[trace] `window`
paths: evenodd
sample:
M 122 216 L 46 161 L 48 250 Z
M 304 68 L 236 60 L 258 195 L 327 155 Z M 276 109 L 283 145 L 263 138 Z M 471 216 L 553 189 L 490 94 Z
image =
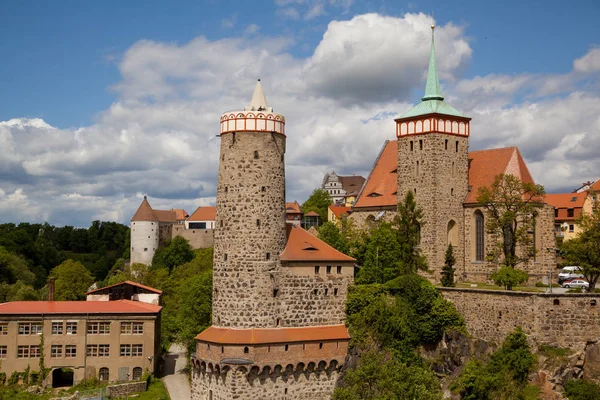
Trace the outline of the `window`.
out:
M 459 143 L 460 142 L 456 141 L 455 146 L 455 151 L 458 152 L 459 150 Z
M 323 342 L 320 342 L 319 345 L 319 349 L 322 349 L 323 347 Z
M 342 272 L 342 266 L 337 266 L 337 274 L 341 274 Z
M 89 357 L 97 357 L 98 355 L 98 345 L 87 345 L 86 350 L 86 356 Z
M 61 345 L 52 345 L 51 348 L 51 358 L 58 358 L 62 357 L 63 350 L 63 346 Z
M 266 254 L 266 260 L 270 260 L 270 254 L 268 251 Z
M 248 347 L 244 347 L 244 354 L 248 354 L 249 352 L 249 348 Z
M 448 150 L 448 139 L 445 139 L 445 150 Z
M 337 296 L 338 294 L 338 288 L 334 288 L 334 296 Z
M 558 218 L 559 211 L 560 210 L 556 209 L 555 208 L 554 213 L 555 218 Z
M 326 272 L 327 274 L 331 274 L 331 270 L 332 268 L 331 266 L 327 266 L 326 268 Z
M 189 225 L 189 229 L 206 229 L 206 222 L 190 222 Z
M 7 335 L 8 333 L 8 324 L 6 323 L 1 323 L 0 326 L 0 335 Z
M 0 346 L 0 359 L 7 358 L 7 347 L 5 344 L 4 346 Z
M 110 334 L 110 322 L 88 322 L 87 329 L 87 333 L 90 334 Z
M 416 161 L 416 176 L 419 176 L 420 172 L 420 166 L 419 161 Z
M 120 356 L 122 357 L 127 356 L 127 357 L 131 356 L 131 345 L 120 345 Z
M 65 345 L 65 357 L 69 358 L 76 357 L 76 345 Z
M 29 346 L 25 345 L 26 346 L 18 346 L 17 351 L 17 358 L 29 358 Z
M 110 345 L 108 344 L 102 344 L 98 345 L 98 356 L 101 357 L 109 357 L 110 355 Z
M 144 248 L 144 252 L 147 252 L 148 250 L 148 248 Z
M 259 159 L 259 155 L 258 151 L 254 151 L 254 159 Z
M 413 141 L 410 141 L 410 151 L 413 151 Z
M 480 262 L 484 261 L 484 218 L 483 214 L 478 210 L 475 215 L 475 260 Z
M 314 296 L 318 295 L 318 289 L 313 289 L 313 295 L 316 295 Z
M 289 349 L 289 345 L 286 344 L 285 347 L 285 348 L 286 353 Z
M 99 369 L 99 380 L 104 381 L 108 381 L 109 379 L 109 369 L 105 367 Z
M 278 289 L 273 289 L 273 297 L 277 297 L 278 293 Z
M 140 380 L 142 376 L 142 368 L 140 367 L 135 367 L 134 369 L 133 367 L 133 371 L 132 378 L 134 380 Z
M 423 150 L 423 140 L 419 140 L 419 146 L 420 150 Z
M 228 257 L 226 252 L 224 255 L 224 261 L 227 261 L 227 257 Z
M 567 217 L 574 217 L 574 209 L 572 208 L 568 208 L 567 211 Z
M 324 295 L 327 296 L 328 294 L 328 288 L 325 288 L 324 291 Z
M 21 345 L 17 347 L 17 358 L 39 358 L 40 356 L 40 349 L 39 345 Z
M 76 335 L 77 333 L 77 322 L 66 322 L 66 333 L 67 335 L 71 334 L 72 335 Z
M 266 192 L 266 187 L 264 186 L 261 187 L 261 192 Z
M 63 333 L 63 322 L 52 322 L 52 335 L 62 335 Z
M 448 224 L 447 228 L 448 240 L 448 244 L 453 246 L 457 246 L 458 244 L 458 227 L 455 221 L 451 220 Z
M 41 353 L 40 350 L 40 346 L 38 345 L 31 345 L 30 348 L 30 357 L 33 358 L 39 358 Z
M 144 333 L 144 323 L 142 322 L 133 322 L 132 325 L 132 330 L 134 335 L 140 335 Z
M 574 232 L 574 226 L 575 225 L 571 224 L 569 226 L 569 231 L 570 233 Z
M 135 357 L 141 357 L 143 354 L 143 345 L 141 344 L 134 344 L 130 347 L 132 347 L 132 356 Z
M 320 266 L 315 266 L 314 269 L 315 274 L 319 274 L 320 272 Z
M 256 226 L 259 227 L 260 227 L 260 226 L 261 222 L 260 224 L 260 219 L 256 219 Z
M 121 322 L 120 327 L 120 333 L 123 334 L 132 334 L 132 323 L 130 322 Z
M 40 323 L 19 323 L 18 328 L 18 334 L 21 335 L 27 335 L 42 334 L 42 324 Z

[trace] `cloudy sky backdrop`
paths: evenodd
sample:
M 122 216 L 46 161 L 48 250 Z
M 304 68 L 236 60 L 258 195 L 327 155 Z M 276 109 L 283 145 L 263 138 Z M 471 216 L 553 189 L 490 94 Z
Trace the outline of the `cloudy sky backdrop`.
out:
M 481 1 L 435 2 L 309 0 L 172 2 L 110 2 L 6 2 L 0 5 L 0 51 L 5 56 L 0 66 L 0 222 L 44 222 L 87 227 L 94 219 L 128 222 L 145 194 L 154 208 L 185 208 L 190 214 L 197 206 L 214 204 L 219 146 L 219 117 L 225 111 L 242 108 L 249 102 L 256 79 L 261 77 L 269 105 L 286 117 L 288 141 L 286 163 L 288 201 L 304 201 L 328 171 L 367 175 L 384 141 L 395 139 L 393 119 L 408 110 L 423 94 L 432 22 L 436 23 L 436 49 L 443 93 L 449 103 L 472 118 L 471 150 L 517 145 L 521 150 L 535 179 L 551 192 L 570 191 L 584 181 L 600 178 L 600 32 L 597 28 L 600 6 L 592 0 L 571 5 L 561 1 L 507 1 L 495 6 Z

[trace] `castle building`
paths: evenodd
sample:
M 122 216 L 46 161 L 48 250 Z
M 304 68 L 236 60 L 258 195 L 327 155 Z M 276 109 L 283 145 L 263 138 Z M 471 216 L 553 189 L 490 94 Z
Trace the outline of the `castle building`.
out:
M 345 324 L 345 303 L 348 287 L 353 281 L 354 259 L 339 252 L 307 232 L 296 224 L 286 223 L 284 154 L 286 149 L 285 118 L 268 106 L 259 80 L 256 86 L 250 105 L 243 110 L 224 113 L 221 119 L 221 143 L 217 190 L 213 282 L 213 307 L 212 326 L 196 336 L 197 350 L 192 359 L 192 399 L 298 399 L 302 398 L 327 399 L 331 397 L 339 371 L 347 353 L 349 338 Z
M 364 177 L 355 175 L 347 176 L 339 176 L 333 170 L 332 172 L 325 175 L 322 184 L 321 189 L 327 191 L 334 204 L 348 206 L 352 206 L 365 181 Z
M 433 29 L 432 25 L 432 41 L 425 94 L 421 102 L 396 120 L 396 140 L 386 141 L 365 184 L 352 208 L 351 218 L 360 226 L 382 220 L 391 221 L 396 214 L 397 204 L 402 201 L 408 191 L 413 192 L 418 206 L 423 209 L 424 222 L 421 228 L 421 248 L 428 261 L 432 280 L 439 281 L 446 250 L 449 244 L 453 246 L 459 280 L 486 281 L 497 266 L 486 260 L 486 255 L 496 242 L 496 238 L 486 232 L 485 225 L 485 210 L 476 201 L 479 188 L 491 185 L 495 177 L 500 174 L 512 174 L 524 182 L 534 182 L 518 149 L 514 147 L 476 151 L 469 151 L 469 138 L 471 134 L 471 119 L 445 102 L 441 91 L 437 73 Z M 534 279 L 540 279 L 556 266 L 554 251 L 546 251 L 555 247 L 553 206 L 546 204 L 537 212 L 535 229 L 530 233 L 537 251 L 529 264 L 522 266 Z

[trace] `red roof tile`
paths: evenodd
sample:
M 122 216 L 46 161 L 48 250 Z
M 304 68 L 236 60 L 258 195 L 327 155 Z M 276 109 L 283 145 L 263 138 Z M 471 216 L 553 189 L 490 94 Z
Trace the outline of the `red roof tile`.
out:
M 595 192 L 600 191 L 600 179 L 598 180 L 597 180 L 590 186 L 590 190 Z
M 115 314 L 158 313 L 163 307 L 146 303 L 128 300 L 117 300 L 113 301 L 19 301 L 4 303 L 0 304 L 0 315 L 21 315 L 44 314 Z
M 397 206 L 397 195 L 398 179 L 397 172 L 398 158 L 397 140 L 392 141 L 386 141 L 373 167 L 373 168 L 356 201 L 353 208 L 382 207 Z
M 365 177 L 354 175 L 350 176 L 337 176 L 343 188 L 347 193 L 347 194 L 360 191 L 365 181 Z
M 110 288 L 117 286 L 126 284 L 127 285 L 135 286 L 158 294 L 162 294 L 162 291 L 151 287 L 147 286 L 131 281 L 123 281 L 123 282 L 100 288 L 88 292 L 85 294 L 90 294 Z
M 158 221 L 158 217 L 155 214 L 148 201 L 145 195 L 141 204 L 138 209 L 134 215 L 131 219 L 131 221 Z
M 580 216 L 587 196 L 587 192 L 582 192 L 578 193 L 550 194 L 546 195 L 545 199 L 546 203 L 552 205 L 557 211 L 555 215 L 555 220 L 559 221 L 574 220 Z M 573 215 L 569 217 L 568 209 L 573 209 Z
M 175 213 L 175 217 L 177 221 L 185 221 L 189 216 L 189 215 L 185 210 L 181 209 L 173 209 L 172 211 L 176 212 Z
M 216 206 L 202 206 L 197 208 L 195 212 L 186 220 L 191 221 L 212 221 L 216 220 Z
M 312 216 L 310 217 L 314 216 L 318 217 L 320 216 L 317 212 L 313 211 L 311 211 L 307 213 L 306 212 L 305 216 Z
M 289 214 L 301 214 L 302 212 L 301 208 L 298 202 L 296 201 L 292 202 L 286 202 L 286 213 Z
M 292 224 L 287 224 L 287 242 L 285 250 L 281 253 L 280 258 L 283 261 L 347 261 L 351 262 L 356 260 L 351 257 L 347 256 L 311 234 L 299 226 Z
M 212 326 L 196 336 L 196 339 L 205 342 L 220 344 L 263 344 L 286 343 L 314 341 L 335 340 L 348 340 L 350 339 L 347 329 L 344 325 L 333 325 L 331 326 L 320 326 L 289 328 L 263 328 L 235 329 L 218 327 Z
M 341 219 L 344 215 L 348 215 L 350 210 L 351 210 L 351 207 L 332 205 L 330 205 L 329 208 L 334 214 L 336 218 Z

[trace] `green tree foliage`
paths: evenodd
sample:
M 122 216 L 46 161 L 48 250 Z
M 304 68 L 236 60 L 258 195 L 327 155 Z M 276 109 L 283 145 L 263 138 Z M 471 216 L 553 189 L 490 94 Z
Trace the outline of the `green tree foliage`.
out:
M 389 354 L 372 350 L 365 353 L 361 356 L 358 367 L 347 371 L 344 377 L 343 386 L 336 389 L 333 398 L 339 400 L 391 399 L 400 400 L 411 400 L 415 399 L 426 400 L 434 400 L 441 399 L 441 393 L 440 386 L 433 372 L 421 367 L 402 363 Z
M 583 380 L 571 380 L 567 382 L 564 386 L 566 394 L 569 400 L 600 400 L 600 384 L 587 380 L 581 379 Z
M 152 269 L 164 268 L 170 271 L 175 267 L 193 260 L 194 256 L 193 250 L 189 244 L 188 240 L 180 236 L 176 236 L 166 247 L 157 249 L 152 261 Z
M 527 281 L 529 277 L 527 273 L 521 270 L 508 266 L 504 266 L 499 269 L 490 275 L 490 278 L 494 281 L 496 285 L 503 287 L 507 290 L 512 290 L 514 286 L 518 285 Z
M 85 299 L 85 294 L 94 281 L 94 279 L 89 270 L 86 269 L 84 265 L 79 262 L 71 260 L 66 260 L 51 271 L 50 276 L 55 278 L 55 300 L 81 300 Z
M 441 282 L 444 287 L 454 287 L 455 285 L 454 280 L 455 268 L 453 268 L 456 262 L 453 252 L 453 245 L 449 244 L 445 254 L 445 264 L 441 271 Z
M 488 361 L 474 360 L 468 362 L 457 382 L 456 388 L 460 391 L 462 400 L 521 399 L 534 399 L 535 391 L 528 387 L 527 378 L 535 363 L 535 358 L 527 342 L 527 337 L 519 327 L 506 337 L 500 349 L 493 353 Z
M 423 225 L 423 212 L 421 208 L 417 206 L 413 191 L 407 191 L 403 201 L 398 204 L 398 211 L 394 223 L 397 230 L 397 240 L 401 248 L 400 257 L 400 262 L 404 273 L 415 273 L 420 270 L 425 271 L 428 269 L 426 258 L 421 252 L 419 247 L 421 226 Z
M 302 205 L 302 210 L 304 214 L 313 211 L 319 214 L 321 222 L 327 221 L 328 207 L 333 203 L 327 191 L 320 189 L 315 189 L 311 195 Z
M 499 239 L 498 240 L 495 250 L 488 254 L 488 259 L 493 262 L 499 263 L 503 266 L 515 267 L 519 264 L 528 261 L 535 251 L 533 247 L 533 236 L 529 233 L 535 229 L 535 219 L 538 209 L 543 206 L 543 199 L 545 195 L 544 186 L 523 182 L 512 174 L 501 174 L 495 177 L 491 187 L 480 187 L 477 199 L 478 203 L 486 209 L 486 231 Z
M 582 272 L 590 284 L 589 290 L 593 292 L 600 277 L 600 201 L 594 201 L 591 214 L 584 214 L 579 218 L 578 223 L 581 228 L 581 230 L 576 237 L 564 242 L 561 247 L 561 252 L 564 258 L 572 265 L 578 265 L 582 268 Z
M 342 234 L 338 228 L 337 225 L 332 222 L 325 222 L 318 230 L 318 237 L 325 242 L 339 251 L 345 254 L 349 254 L 349 245 L 346 238 Z

